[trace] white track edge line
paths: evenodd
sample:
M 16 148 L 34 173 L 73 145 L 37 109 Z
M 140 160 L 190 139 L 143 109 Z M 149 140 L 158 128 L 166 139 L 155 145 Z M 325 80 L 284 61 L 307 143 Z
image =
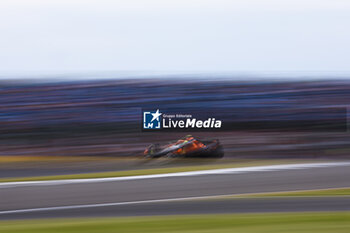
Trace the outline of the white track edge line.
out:
M 0 183 L 0 188 L 8 188 L 22 186 L 54 185 L 74 184 L 79 183 L 87 183 L 108 182 L 115 181 L 136 180 L 143 179 L 166 178 L 173 177 L 196 176 L 201 175 L 224 174 L 235 174 L 251 172 L 268 171 L 289 170 L 298 169 L 317 168 L 328 167 L 345 166 L 349 166 L 350 162 L 333 162 L 331 163 L 315 163 L 293 164 L 274 165 L 245 167 L 234 168 L 216 169 L 185 172 L 166 173 L 162 174 L 142 175 L 133 176 L 115 177 L 97 178 L 75 179 L 52 180 L 40 181 L 31 181 L 9 182 L 4 182 Z
M 316 191 L 321 190 L 327 190 L 347 188 L 349 187 L 339 187 L 337 188 L 311 189 L 302 190 L 284 191 L 262 192 L 249 193 L 227 194 L 214 195 L 200 196 L 185 197 L 173 198 L 160 199 L 148 200 L 135 201 L 119 202 L 105 203 L 93 204 L 71 205 L 65 206 L 43 207 L 36 208 L 20 209 L 0 211 L 0 215 L 11 214 L 21 213 L 36 212 L 44 211 L 61 210 L 73 209 L 90 208 L 104 207 L 115 206 L 129 205 L 138 204 L 142 204 L 159 203 L 166 202 L 185 201 L 194 200 L 222 198 L 231 197 L 238 197 L 248 195 L 259 195 L 279 193 L 290 192 Z

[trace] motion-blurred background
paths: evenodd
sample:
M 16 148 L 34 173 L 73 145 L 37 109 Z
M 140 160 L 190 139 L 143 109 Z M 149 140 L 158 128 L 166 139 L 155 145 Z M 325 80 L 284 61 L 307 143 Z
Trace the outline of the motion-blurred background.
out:
M 99 0 L 0 0 L 0 232 L 82 232 L 86 233 L 109 232 L 312 232 L 350 233 L 350 161 L 350 137 L 348 132 L 350 89 L 350 0 L 168 0 L 131 0 L 125 1 Z M 219 139 L 224 149 L 225 157 L 220 159 L 145 159 L 142 152 L 150 143 L 164 143 L 181 138 L 188 133 L 199 139 Z M 142 109 L 166 111 L 177 110 L 185 114 L 202 114 L 222 120 L 222 129 L 142 131 Z
M 162 143 L 179 138 L 186 134 L 190 133 L 200 138 L 210 137 L 219 138 L 225 146 L 226 157 L 275 158 L 318 158 L 322 157 L 339 158 L 348 156 L 350 139 L 347 133 L 347 111 L 350 94 L 350 82 L 346 80 L 330 81 L 245 81 L 217 80 L 190 76 L 155 79 L 128 79 L 91 81 L 58 81 L 50 83 L 36 83 L 25 81 L 0 81 L 0 104 L 1 108 L 0 121 L 1 155 L 34 155 L 97 156 L 134 157 L 140 155 L 148 144 L 157 142 Z M 199 109 L 206 111 L 215 111 L 216 118 L 224 122 L 221 130 L 184 131 L 174 130 L 169 132 L 162 130 L 155 132 L 142 131 L 142 109 L 184 109 L 188 113 L 193 113 Z
M 1 155 L 56 155 L 79 156 L 83 155 L 134 156 L 139 154 L 148 143 L 163 142 L 181 137 L 183 133 L 145 133 L 140 130 L 142 108 L 161 109 L 168 108 L 199 109 L 217 109 L 224 122 L 224 130 L 220 132 L 194 132 L 199 137 L 219 137 L 225 145 L 227 156 L 337 157 L 347 155 L 348 146 L 347 125 L 347 107 L 349 96 L 349 76 L 350 33 L 348 29 L 350 4 L 346 1 L 278 1 L 272 0 L 220 1 L 181 1 L 136 0 L 126 1 L 72 1 L 15 0 L 0 2 L 0 119 Z

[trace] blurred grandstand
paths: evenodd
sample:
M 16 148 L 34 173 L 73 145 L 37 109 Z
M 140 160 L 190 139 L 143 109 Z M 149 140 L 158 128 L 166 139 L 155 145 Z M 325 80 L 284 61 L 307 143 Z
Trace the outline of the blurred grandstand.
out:
M 203 80 L 182 77 L 181 79 L 128 79 L 96 81 L 71 81 L 48 83 L 21 81 L 0 81 L 0 155 L 56 155 L 79 156 L 85 155 L 112 156 L 134 156 L 141 152 L 146 145 L 155 141 L 161 142 L 175 139 L 182 136 L 184 132 L 141 132 L 141 108 L 164 109 L 194 108 L 201 109 L 220 109 L 219 117 L 224 120 L 224 128 L 220 131 L 210 132 L 206 131 L 193 133 L 200 137 L 215 137 L 220 138 L 225 147 L 226 155 L 230 157 L 313 157 L 334 156 L 343 157 L 347 155 L 350 149 L 350 137 L 346 134 L 347 108 L 350 97 L 350 81 L 298 81 L 276 82 L 269 81 L 250 82 L 207 79 Z

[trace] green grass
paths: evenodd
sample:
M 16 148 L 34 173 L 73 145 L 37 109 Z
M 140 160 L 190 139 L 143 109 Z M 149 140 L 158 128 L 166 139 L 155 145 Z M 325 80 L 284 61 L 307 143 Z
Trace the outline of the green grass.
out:
M 308 196 L 346 196 L 350 195 L 350 188 L 335 188 L 333 189 L 327 189 L 313 190 L 297 191 L 283 192 L 265 193 L 259 194 L 247 195 L 245 196 L 260 197 L 289 197 Z
M 29 181 L 57 180 L 66 179 L 79 179 L 96 178 L 119 177 L 141 175 L 146 175 L 159 174 L 181 172 L 194 171 L 215 169 L 228 168 L 240 167 L 257 166 L 267 165 L 286 164 L 297 163 L 301 161 L 295 160 L 260 160 L 258 161 L 250 161 L 233 163 L 231 162 L 223 164 L 215 164 L 191 166 L 181 166 L 164 168 L 142 169 L 138 170 L 116 171 L 108 172 L 90 173 L 78 174 L 64 175 L 46 176 L 28 177 L 8 178 L 4 178 L 0 179 L 0 182 L 6 182 Z M 303 163 L 309 162 L 311 161 L 303 161 Z
M 239 194 L 225 195 L 217 197 L 208 197 L 208 199 L 212 199 L 243 198 L 267 198 L 272 197 L 270 198 L 279 197 L 315 197 L 330 196 L 334 197 L 335 196 L 350 196 L 350 188 L 331 188 L 327 189 L 321 189 L 309 190 L 293 191 L 271 192 L 254 193 L 250 194 L 251 193 L 243 194 Z
M 17 232 L 30 233 L 74 233 L 78 232 L 89 233 L 110 233 L 114 232 L 131 233 L 156 233 L 160 232 L 183 233 L 215 233 L 219 232 L 226 233 L 230 232 L 241 233 L 249 233 L 253 232 L 266 233 L 305 233 L 313 232 L 320 233 L 346 233 L 350 232 L 350 212 L 324 212 L 322 213 L 290 213 L 260 214 L 239 214 L 217 215 L 162 216 L 150 217 L 114 218 L 78 219 L 32 220 L 22 220 L 0 221 L 0 232 L 13 233 Z

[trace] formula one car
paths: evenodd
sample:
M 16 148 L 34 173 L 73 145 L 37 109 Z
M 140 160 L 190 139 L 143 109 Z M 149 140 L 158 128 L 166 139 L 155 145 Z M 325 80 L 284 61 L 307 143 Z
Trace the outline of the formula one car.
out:
M 162 146 L 158 144 L 152 144 L 145 149 L 144 154 L 145 158 L 156 158 L 165 157 L 172 158 L 189 157 L 193 158 L 200 157 L 198 158 L 209 157 L 220 158 L 224 156 L 223 148 L 218 139 L 211 140 L 207 141 L 201 141 L 196 139 L 190 135 L 187 136 L 175 142 Z

